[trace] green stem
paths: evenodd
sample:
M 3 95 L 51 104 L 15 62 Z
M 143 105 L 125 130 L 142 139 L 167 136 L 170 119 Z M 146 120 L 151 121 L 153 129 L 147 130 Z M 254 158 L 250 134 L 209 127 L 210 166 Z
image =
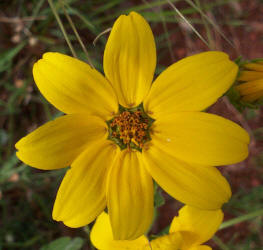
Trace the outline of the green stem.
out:
M 226 36 L 220 29 L 218 25 L 210 18 L 196 5 L 190 0 L 185 0 L 185 1 L 201 14 L 202 17 L 208 21 L 221 36 L 235 49 L 235 46 L 234 45 Z
M 48 2 L 55 17 L 59 25 L 61 30 L 68 45 L 71 51 L 72 54 L 76 59 L 77 57 L 76 53 L 73 47 L 65 30 L 61 20 L 57 12 L 52 0 L 48 0 Z
M 46 0 L 40 0 L 36 5 L 35 7 L 34 5 L 34 9 L 32 15 L 33 18 L 32 21 L 27 24 L 28 31 L 30 29 L 36 19 L 37 16 L 41 8 L 45 1 Z
M 166 38 L 168 48 L 172 62 L 172 64 L 175 60 L 174 54 L 173 51 L 171 42 L 169 36 L 169 34 L 167 26 L 165 19 L 165 17 L 162 12 L 162 9 L 161 0 L 159 0 L 160 6 L 160 7 L 159 11 L 155 11 L 155 10 L 147 0 L 142 0 L 145 4 L 149 6 L 149 8 L 150 8 L 160 17 L 162 24 L 165 36 L 165 40 Z
M 212 37 L 211 31 L 209 25 L 203 15 L 201 15 L 201 19 L 206 31 L 208 43 L 210 47 L 211 50 L 215 50 L 215 45 L 213 40 Z M 201 11 L 201 4 L 199 0 L 195 0 L 196 4 Z
M 229 250 L 228 246 L 223 243 L 222 240 L 215 235 L 214 234 L 213 238 L 212 238 L 215 243 L 223 250 Z
M 109 28 L 103 31 L 99 34 L 97 35 L 93 42 L 93 45 L 96 46 L 96 44 L 99 38 L 103 35 L 111 31 L 112 28 Z
M 175 6 L 170 0 L 166 0 L 167 2 L 177 14 L 192 30 L 200 39 L 210 50 L 210 48 L 208 43 L 202 36 L 193 26 L 188 20 Z
M 249 220 L 255 217 L 259 216 L 263 216 L 263 209 L 262 209 L 255 211 L 239 217 L 229 220 L 221 224 L 221 227 L 220 225 L 219 230 L 229 227 L 242 222 L 248 220 Z
M 87 58 L 88 62 L 93 69 L 94 67 L 91 60 L 88 52 L 84 44 L 81 39 L 77 30 L 71 18 L 68 14 L 64 6 L 64 2 L 61 0 L 60 1 L 60 3 L 61 5 L 65 15 L 77 39 Z

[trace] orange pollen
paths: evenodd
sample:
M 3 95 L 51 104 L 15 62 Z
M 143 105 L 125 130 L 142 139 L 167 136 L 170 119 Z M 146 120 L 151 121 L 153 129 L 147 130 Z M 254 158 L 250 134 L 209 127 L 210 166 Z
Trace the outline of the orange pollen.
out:
M 131 143 L 132 143 L 139 147 L 140 148 L 142 148 L 143 144 L 147 139 L 147 131 L 149 122 L 147 118 L 142 116 L 143 112 L 138 110 L 134 112 L 126 111 L 123 112 L 113 119 L 109 126 L 113 129 L 112 136 L 113 137 L 119 139 L 121 139 L 123 143 L 129 147 L 130 147 Z

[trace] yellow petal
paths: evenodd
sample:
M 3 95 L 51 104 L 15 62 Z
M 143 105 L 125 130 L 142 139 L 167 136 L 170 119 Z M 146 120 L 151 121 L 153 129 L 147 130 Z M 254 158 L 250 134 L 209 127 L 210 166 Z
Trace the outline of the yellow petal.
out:
M 263 79 L 263 72 L 251 71 L 241 71 L 240 75 L 238 79 L 240 81 L 252 81 L 256 80 Z
M 170 230 L 169 231 L 170 233 L 175 232 L 179 232 L 181 231 L 193 233 L 195 239 L 187 239 L 191 241 L 190 244 L 199 245 L 209 240 L 215 234 L 219 227 L 222 222 L 224 216 L 221 210 L 201 210 L 187 205 L 181 208 L 179 212 L 179 216 L 174 218 L 171 224 Z M 184 239 L 184 244 L 189 243 Z
M 106 178 L 109 168 L 113 162 L 116 155 L 119 151 L 119 149 L 116 145 L 109 141 L 102 141 L 104 142 L 95 143 L 91 145 L 74 161 L 70 170 L 68 170 L 64 178 L 58 191 L 53 210 L 53 218 L 58 221 L 63 221 L 68 227 L 80 227 L 86 225 L 91 222 L 103 211 L 106 206 Z
M 162 236 L 155 239 L 150 242 L 151 248 L 151 250 L 179 250 L 181 249 L 182 241 L 182 237 L 180 233 L 178 232 L 176 233 L 172 233 L 168 235 Z
M 248 102 L 253 102 L 257 100 L 262 98 L 263 96 L 263 90 L 261 91 L 260 91 L 246 95 L 245 94 L 242 98 L 243 101 Z
M 189 231 L 180 231 L 180 233 L 182 237 L 182 244 L 181 249 L 183 250 L 187 250 L 191 249 L 191 248 L 196 245 L 194 245 L 194 242 L 198 240 L 198 236 L 195 234 Z
M 160 186 L 170 195 L 183 203 L 203 209 L 216 209 L 221 208 L 222 204 L 228 201 L 231 195 L 231 191 L 227 181 L 215 167 L 211 167 L 198 165 L 192 165 L 179 160 L 169 155 L 157 147 L 156 145 L 152 144 L 148 149 L 143 151 L 143 156 L 144 164 L 151 175 Z
M 92 229 L 90 234 L 90 238 L 92 243 L 97 249 L 102 250 L 140 250 L 146 250 L 145 246 L 149 244 L 147 239 L 144 235 L 135 240 L 129 241 L 126 240 L 120 241 L 113 240 L 112 228 L 111 227 L 109 217 L 104 211 L 97 219 Z
M 58 118 L 53 121 L 51 121 L 40 127 L 16 143 L 15 147 L 17 148 L 18 152 L 16 153 L 18 158 L 25 163 L 33 167 L 46 170 L 51 169 L 56 169 L 69 166 L 78 155 L 84 150 L 86 146 L 97 140 L 107 139 L 107 124 L 99 117 L 76 114 L 70 114 Z
M 199 111 L 203 110 L 212 104 L 230 88 L 236 77 L 238 69 L 237 65 L 228 59 L 227 54 L 220 52 L 212 51 L 214 52 L 206 52 L 185 58 L 167 68 L 154 82 L 149 94 L 144 102 L 144 109 L 154 118 L 158 118 L 162 115 L 180 111 Z
M 152 179 L 142 164 L 141 153 L 133 151 L 123 150 L 113 167 L 111 169 L 107 182 L 107 197 L 108 209 L 113 231 L 114 239 L 119 240 L 132 240 L 137 238 L 144 234 L 151 224 L 153 215 L 153 186 Z
M 239 94 L 244 95 L 253 94 L 260 91 L 263 91 L 263 78 L 258 80 L 253 81 L 249 81 L 245 83 L 239 84 L 241 85 L 236 86 L 236 89 L 241 93 Z
M 34 79 L 40 91 L 49 102 L 64 113 L 87 113 L 100 116 L 107 120 L 112 117 L 112 114 L 118 112 L 118 103 L 114 91 L 106 79 L 99 72 L 92 68 L 87 64 L 77 59 L 58 53 L 53 53 L 49 52 L 44 54 L 42 59 L 41 59 L 34 65 L 33 72 Z
M 200 245 L 198 246 L 194 246 L 186 250 L 211 250 L 213 249 L 209 246 L 204 245 Z
M 239 91 L 240 95 L 241 95 L 243 100 L 246 101 L 251 102 L 255 101 L 260 98 L 263 97 L 263 77 L 262 79 L 251 81 L 249 81 L 245 83 L 239 84 L 241 85 L 236 86 L 237 91 Z
M 251 70 L 262 72 L 263 72 L 263 65 L 259 63 L 247 63 L 249 64 L 245 64 L 244 67 L 245 68 Z
M 156 51 L 154 39 L 150 26 L 142 16 L 132 11 L 128 16 L 122 15 L 118 18 L 114 24 L 107 42 L 104 54 L 104 69 L 107 79 L 109 80 L 116 91 L 120 104 L 125 107 L 133 107 L 139 105 L 147 94 L 151 85 L 156 65 Z
M 238 125 L 231 121 L 216 115 L 200 112 L 178 112 L 155 121 L 154 123 L 152 139 L 158 141 L 161 148 L 177 158 L 187 162 L 210 166 L 226 165 L 229 164 L 236 163 L 245 159 L 248 154 L 248 150 L 249 136 L 245 130 Z

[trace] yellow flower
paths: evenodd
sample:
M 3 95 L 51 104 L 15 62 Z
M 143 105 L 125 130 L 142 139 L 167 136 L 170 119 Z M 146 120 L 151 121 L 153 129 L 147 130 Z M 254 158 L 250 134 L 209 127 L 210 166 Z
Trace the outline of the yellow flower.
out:
M 207 250 L 212 249 L 208 246 L 201 244 L 209 240 L 215 233 L 219 227 L 223 219 L 223 214 L 221 210 L 214 210 L 210 211 L 197 209 L 187 205 L 179 210 L 179 216 L 174 217 L 170 227 L 169 234 L 157 238 L 149 242 L 147 238 L 143 235 L 135 240 L 129 241 L 125 240 L 119 241 L 113 239 L 112 229 L 110 223 L 109 216 L 104 212 L 98 217 L 91 231 L 90 237 L 93 245 L 100 250 L 180 250 Z
M 245 70 L 242 70 L 238 79 L 240 82 L 244 82 L 237 86 L 236 88 L 239 92 L 243 100 L 247 102 L 253 102 L 263 97 L 263 61 L 260 61 L 252 63 L 248 63 L 242 66 Z
M 72 166 L 67 172 L 58 191 L 53 210 L 53 218 L 71 227 L 80 227 L 92 222 L 107 206 L 109 213 L 115 239 L 134 239 L 146 232 L 152 222 L 153 214 L 153 179 L 172 196 L 184 203 L 203 209 L 219 209 L 231 196 L 230 187 L 226 180 L 214 166 L 235 163 L 247 158 L 249 138 L 247 133 L 235 123 L 215 115 L 200 112 L 212 104 L 232 85 L 237 73 L 237 66 L 229 60 L 227 55 L 221 52 L 207 52 L 188 57 L 174 64 L 163 72 L 152 82 L 156 65 L 156 50 L 153 35 L 149 25 L 139 14 L 132 12 L 127 16 L 123 15 L 118 18 L 111 31 L 104 53 L 104 67 L 105 77 L 86 63 L 59 53 L 47 53 L 34 65 L 33 73 L 36 84 L 47 100 L 66 115 L 47 123 L 16 143 L 18 157 L 27 164 L 36 168 L 47 170 Z

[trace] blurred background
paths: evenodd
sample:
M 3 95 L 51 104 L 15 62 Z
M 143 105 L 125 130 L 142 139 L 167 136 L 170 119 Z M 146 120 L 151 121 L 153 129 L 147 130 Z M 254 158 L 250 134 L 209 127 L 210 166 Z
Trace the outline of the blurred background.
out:
M 94 249 L 90 244 L 88 235 L 90 228 L 71 229 L 51 219 L 52 209 L 57 189 L 66 170 L 42 171 L 27 167 L 16 158 L 14 145 L 19 139 L 47 121 L 61 115 L 58 111 L 54 108 L 41 96 L 34 83 L 32 76 L 32 66 L 46 51 L 56 51 L 72 55 L 47 0 L 0 0 L 0 249 L 59 249 Z M 96 0 L 91 1 L 71 0 L 57 1 L 53 2 L 76 52 L 79 58 L 88 61 L 68 21 L 67 16 L 71 17 L 88 51 L 93 64 L 102 72 L 102 57 L 108 34 L 100 36 L 94 46 L 93 41 L 100 34 L 112 26 L 115 19 L 121 14 L 137 11 L 148 20 L 154 33 L 158 52 L 157 75 L 170 64 L 186 56 L 211 49 L 225 51 L 234 59 L 241 56 L 246 59 L 263 57 L 263 0 L 184 0 L 170 1 L 208 42 L 209 47 L 201 40 L 171 6 L 168 1 L 160 0 L 129 0 Z M 225 96 L 209 109 L 210 112 L 222 115 L 242 125 L 251 134 L 250 156 L 245 162 L 220 168 L 231 184 L 233 196 L 230 202 L 224 206 L 225 220 L 227 220 L 263 209 L 263 127 L 263 109 L 246 109 L 241 113 L 236 110 Z M 219 231 L 209 243 L 215 249 L 250 249 L 259 250 L 263 249 L 263 226 L 262 215 Z M 157 217 L 150 234 L 157 235 L 165 233 L 169 224 L 182 205 L 158 189 L 155 202 L 159 205 Z

